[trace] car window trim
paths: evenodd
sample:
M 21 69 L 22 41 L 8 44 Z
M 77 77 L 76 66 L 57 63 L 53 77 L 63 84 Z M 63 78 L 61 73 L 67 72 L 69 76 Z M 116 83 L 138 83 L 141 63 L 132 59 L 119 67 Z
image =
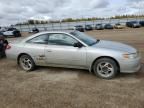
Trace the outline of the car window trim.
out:
M 49 43 L 49 36 L 52 34 L 63 34 L 69 36 L 79 42 L 85 47 L 85 45 L 76 38 L 75 38 L 72 36 L 66 33 L 48 33 L 48 45 L 50 45 Z M 51 45 L 52 46 L 63 46 L 68 47 L 72 47 L 74 46 L 61 45 Z

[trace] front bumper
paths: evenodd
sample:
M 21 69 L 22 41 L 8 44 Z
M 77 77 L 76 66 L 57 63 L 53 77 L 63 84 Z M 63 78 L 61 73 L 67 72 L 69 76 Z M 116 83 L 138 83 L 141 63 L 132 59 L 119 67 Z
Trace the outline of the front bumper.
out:
M 142 58 L 138 57 L 134 59 L 125 60 L 121 60 L 120 63 L 120 72 L 123 73 L 131 73 L 138 72 L 141 68 L 141 63 L 140 59 Z

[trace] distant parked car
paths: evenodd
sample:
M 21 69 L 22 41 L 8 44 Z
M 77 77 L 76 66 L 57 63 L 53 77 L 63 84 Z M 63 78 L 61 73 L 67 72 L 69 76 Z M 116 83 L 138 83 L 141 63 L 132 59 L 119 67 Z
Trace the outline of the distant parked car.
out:
M 82 32 L 84 32 L 85 31 L 83 26 L 81 25 L 77 25 L 76 27 L 75 25 L 75 30 Z
M 114 27 L 116 29 L 123 29 L 125 27 L 119 23 L 116 23 Z
M 12 37 L 21 37 L 21 34 L 19 30 L 15 28 L 8 28 L 6 31 L 2 32 L 5 37 L 9 36 Z
M 3 36 L 3 32 L 0 31 L 0 36 Z
M 0 32 L 4 32 L 8 30 L 5 28 L 0 28 Z
M 106 29 L 113 29 L 113 26 L 111 24 L 107 24 L 103 27 Z
M 135 28 L 139 28 L 141 26 L 138 21 L 129 21 L 131 22 L 126 22 L 126 26 L 128 27 Z
M 29 31 L 29 33 L 39 33 L 39 29 L 35 27 L 36 28 L 32 28 L 32 31 Z
M 87 30 L 93 30 L 93 29 L 92 25 L 85 25 L 85 30 L 89 31 Z
M 98 30 L 103 30 L 104 28 L 102 24 L 96 24 L 95 29 Z
M 140 21 L 139 24 L 142 26 L 144 26 L 144 21 Z

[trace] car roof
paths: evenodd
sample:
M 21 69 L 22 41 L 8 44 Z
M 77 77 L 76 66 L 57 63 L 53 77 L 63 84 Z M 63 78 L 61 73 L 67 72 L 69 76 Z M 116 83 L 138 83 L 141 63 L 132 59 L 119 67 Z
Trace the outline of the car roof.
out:
M 109 22 L 108 24 L 104 24 L 107 25 L 111 25 Z
M 42 35 L 40 34 L 52 33 L 68 33 L 76 31 L 74 30 L 64 30 L 60 31 L 47 31 L 38 33 L 36 34 Z
M 77 25 L 74 27 L 84 27 L 81 25 Z
M 126 22 L 129 23 L 137 23 L 139 21 L 128 21 L 130 22 Z

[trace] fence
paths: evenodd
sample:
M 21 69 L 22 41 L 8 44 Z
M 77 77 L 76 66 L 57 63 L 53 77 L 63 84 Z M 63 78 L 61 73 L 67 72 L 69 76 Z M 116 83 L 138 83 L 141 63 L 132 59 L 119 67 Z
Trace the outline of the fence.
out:
M 50 31 L 59 30 L 57 31 L 61 30 L 65 30 L 72 29 L 74 26 L 79 25 L 85 26 L 86 25 L 92 25 L 94 28 L 96 24 L 100 24 L 99 23 L 104 25 L 105 24 L 109 23 L 113 25 L 117 23 L 119 23 L 123 25 L 126 25 L 124 24 L 128 21 L 140 21 L 144 19 L 134 18 L 128 18 L 126 19 L 109 19 L 101 20 L 85 21 L 69 22 L 65 22 L 53 23 L 41 24 L 37 24 L 29 25 L 31 24 L 23 25 L 14 26 L 22 32 L 27 32 L 33 30 L 31 29 L 35 27 L 37 28 L 41 31 Z

